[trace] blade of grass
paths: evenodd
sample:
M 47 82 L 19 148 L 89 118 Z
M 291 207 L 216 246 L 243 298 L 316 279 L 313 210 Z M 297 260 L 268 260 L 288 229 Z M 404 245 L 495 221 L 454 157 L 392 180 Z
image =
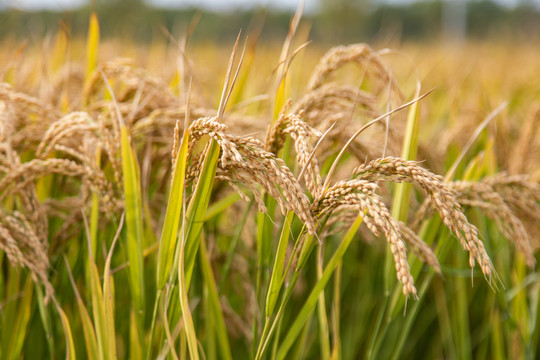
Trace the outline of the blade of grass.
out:
M 90 16 L 88 35 L 87 34 L 86 51 L 87 55 L 86 64 L 86 79 L 88 79 L 94 71 L 97 66 L 98 50 L 99 50 L 100 32 L 99 23 L 97 15 L 94 11 Z
M 182 211 L 182 200 L 184 192 L 184 184 L 187 159 L 189 132 L 188 126 L 189 116 L 189 110 L 187 110 L 184 125 L 184 131 L 173 171 L 171 188 L 168 200 L 166 213 L 161 235 L 158 258 L 158 266 L 157 275 L 158 289 L 163 289 L 169 277 L 173 263 L 178 232 L 178 228 Z M 186 108 L 189 109 L 189 95 L 188 97 Z
M 109 359 L 114 360 L 117 358 L 116 336 L 114 316 L 114 280 L 111 274 L 111 264 L 113 252 L 122 230 L 127 211 L 122 214 L 116 235 L 115 236 L 112 243 L 106 260 L 103 277 L 103 293 L 105 333 L 109 340 L 107 350 Z
M 273 267 L 270 279 L 266 301 L 266 308 L 265 312 L 267 319 L 271 316 L 278 298 L 281 288 L 283 284 L 284 276 L 283 272 L 286 252 L 291 229 L 290 229 L 295 212 L 289 211 L 285 219 L 280 237 Z
M 175 340 L 172 335 L 170 329 L 170 324 L 169 317 L 166 312 L 169 307 L 169 301 L 170 299 L 174 300 L 176 298 L 171 298 L 170 296 L 173 292 L 174 286 L 166 286 L 166 292 L 163 306 L 161 308 L 161 313 L 166 340 L 165 349 L 164 348 L 165 353 L 170 352 L 169 357 L 175 360 L 178 360 L 179 358 L 176 351 L 175 344 Z M 182 331 L 181 341 L 183 341 L 185 337 Z M 177 319 L 174 315 L 172 318 Z M 180 247 L 177 248 L 180 249 Z
M 135 314 L 134 309 L 131 309 L 130 314 L 129 337 L 130 350 L 130 354 L 129 358 L 132 360 L 142 360 L 144 352 L 142 346 L 143 342 L 138 330 L 136 318 Z
M 326 302 L 325 298 L 324 289 L 323 289 L 318 296 L 317 305 L 319 325 L 319 337 L 320 353 L 321 359 L 330 360 L 330 347 L 329 332 L 328 319 L 326 311 Z M 321 281 L 323 273 L 324 257 L 324 253 L 323 246 L 319 246 L 318 249 L 317 264 L 316 268 L 317 272 L 317 281 Z
M 99 358 L 107 360 L 109 359 L 108 352 L 110 339 L 107 336 L 105 314 L 105 307 L 102 289 L 100 283 L 97 267 L 91 256 L 89 261 L 90 275 L 90 291 L 92 299 L 92 306 L 94 322 L 96 333 L 97 344 L 99 351 Z
M 22 355 L 22 348 L 27 335 L 27 329 L 32 311 L 33 291 L 34 285 L 30 276 L 26 276 L 24 286 L 21 290 L 20 285 L 21 276 L 18 275 L 10 276 L 10 280 L 11 294 L 15 294 L 22 291 L 20 298 L 11 302 L 5 310 L 8 317 L 4 319 L 4 323 L 10 327 L 9 331 L 2 331 L 2 357 L 8 359 L 20 359 Z M 11 271 L 10 275 L 14 273 Z
M 92 192 L 92 203 L 91 207 L 90 228 L 90 232 L 91 248 L 92 254 L 96 255 L 98 247 L 98 237 L 99 215 L 99 194 L 96 192 Z M 100 148 L 97 148 L 96 153 L 96 164 L 99 169 L 101 160 L 101 152 Z
M 152 351 L 153 349 L 154 339 L 156 331 L 156 322 L 161 301 L 162 290 L 158 289 L 157 292 L 152 315 L 152 319 L 150 328 L 148 338 L 146 353 L 145 359 L 148 360 L 152 359 L 152 355 L 153 355 Z
M 242 199 L 238 193 L 234 192 L 223 198 L 215 202 L 208 207 L 204 220 L 205 222 L 221 213 L 235 203 Z
M 333 339 L 331 359 L 336 360 L 342 359 L 341 332 L 341 323 L 340 319 L 341 313 L 341 291 L 343 260 L 340 260 L 334 273 L 333 301 L 332 308 L 332 323 Z
M 531 323 L 530 327 L 531 337 L 533 340 L 530 345 L 531 347 L 531 358 L 535 358 L 538 353 L 539 349 L 540 341 L 540 326 L 537 325 L 540 323 L 540 282 L 537 281 L 531 288 L 530 293 L 530 306 L 529 304 Z
M 503 343 L 504 343 L 502 331 L 501 327 L 501 323 L 500 316 L 498 311 L 494 311 L 492 315 L 492 323 L 491 342 L 492 346 L 491 351 L 494 357 L 492 358 L 495 360 L 501 360 L 506 359 Z
M 307 353 L 309 349 L 308 344 L 308 339 L 310 332 L 311 325 L 313 321 L 313 317 L 310 317 L 307 323 L 303 328 L 301 334 L 299 335 L 299 339 L 290 357 L 290 359 L 294 360 L 298 360 L 305 359 Z
M 66 265 L 67 270 L 70 281 L 76 296 L 79 313 L 85 341 L 85 347 L 88 359 L 102 359 L 101 358 L 98 348 L 95 331 L 92 321 L 86 307 L 78 290 L 67 259 L 64 255 L 64 261 Z
M 229 61 L 227 71 L 221 96 L 220 101 L 219 107 L 217 113 L 217 120 L 221 120 L 237 79 L 240 70 L 242 65 L 245 53 L 246 48 L 246 44 L 244 44 L 243 50 L 239 60 L 237 68 L 233 76 L 232 71 L 238 48 L 241 32 L 240 32 L 237 37 L 236 41 L 233 47 Z
M 50 61 L 51 71 L 55 73 L 59 71 L 66 62 L 66 55 L 68 51 L 68 36 L 66 26 L 64 23 L 63 25 L 59 30 L 56 35 L 53 48 L 51 52 Z
M 200 235 L 202 231 L 204 220 L 210 199 L 215 177 L 219 155 L 219 146 L 215 140 L 212 140 L 206 157 L 205 158 L 198 182 L 197 183 L 194 194 L 188 206 L 185 232 L 186 236 L 185 245 L 186 280 L 187 288 L 189 288 L 190 280 L 200 241 Z
M 126 219 L 126 233 L 128 257 L 130 264 L 129 270 L 130 278 L 130 285 L 136 310 L 137 318 L 144 316 L 145 302 L 144 279 L 143 269 L 142 242 L 143 231 L 141 191 L 138 166 L 136 157 L 128 136 L 128 132 L 126 127 L 122 124 L 121 131 L 121 142 L 122 164 L 124 184 L 124 188 Z
M 66 347 L 66 360 L 76 360 L 76 354 L 71 327 L 68 319 L 65 313 L 60 306 L 54 296 L 53 301 L 61 318 L 61 320 L 65 335 Z
M 278 322 L 276 332 L 274 336 L 274 340 L 272 346 L 270 360 L 275 360 L 276 359 L 279 343 L 283 321 L 283 318 L 282 318 L 278 320 Z
M 525 261 L 521 258 L 515 255 L 514 254 L 515 260 L 514 271 L 512 275 L 514 283 L 523 286 L 516 294 L 512 302 L 510 302 L 511 306 L 512 317 L 517 321 L 519 328 L 523 329 L 523 345 L 525 352 L 524 356 L 530 356 L 531 352 L 531 347 L 532 341 L 531 320 L 534 320 L 529 316 L 528 299 L 527 293 L 525 285 L 527 273 Z
M 330 278 L 346 251 L 363 220 L 362 216 L 358 216 L 342 240 L 339 246 L 334 253 L 323 272 L 321 277 L 312 289 L 302 308 L 295 319 L 279 348 L 277 358 L 280 359 L 285 359 L 288 351 L 309 319 L 318 301 L 319 294 L 323 291 Z
M 420 102 L 416 102 L 411 105 L 408 113 L 406 129 L 401 157 L 406 160 L 415 160 L 416 158 L 418 147 L 418 138 L 420 126 Z M 412 187 L 410 183 L 403 183 L 405 182 L 396 184 L 396 190 L 392 204 L 392 216 L 397 220 L 406 222 L 408 216 L 410 192 Z M 414 96 L 415 98 L 419 97 L 421 88 L 420 84 L 418 81 L 416 87 Z
M 458 353 L 458 358 L 465 360 L 469 360 L 472 359 L 471 339 L 469 315 L 469 305 L 467 299 L 467 285 L 470 286 L 469 279 L 462 277 L 457 277 L 453 279 L 454 296 L 452 300 L 453 306 L 450 307 L 450 316 L 453 320 L 453 327 L 456 337 Z M 466 268 L 467 262 L 462 255 L 454 259 L 456 268 Z
M 390 123 L 391 115 L 388 115 L 385 120 L 385 137 L 383 149 L 382 158 L 385 158 L 387 153 L 389 136 L 390 128 Z M 389 75 L 388 85 L 387 112 L 391 110 L 392 87 L 393 77 L 392 73 L 391 72 Z M 415 95 L 418 96 L 419 94 Z
M 199 360 L 198 344 L 188 299 L 188 290 L 189 286 L 186 282 L 185 272 L 184 270 L 185 266 L 184 262 L 186 238 L 183 232 L 180 245 L 180 249 L 178 269 L 179 291 L 180 306 L 181 308 L 184 327 L 189 353 L 192 360 Z
M 229 250 L 227 255 L 227 259 L 222 269 L 221 274 L 221 281 L 219 286 L 219 290 L 221 294 L 224 284 L 228 277 L 228 275 L 236 250 L 237 246 L 239 242 L 242 231 L 244 228 L 252 207 L 254 203 L 252 200 L 245 211 L 241 221 L 238 225 L 236 229 L 235 233 L 230 243 Z
M 204 326 L 204 353 L 207 360 L 217 360 L 217 354 L 218 352 L 216 342 L 215 318 L 213 313 L 212 306 L 210 303 L 208 287 L 204 285 L 203 289 L 202 294 L 203 303 L 205 304 L 205 309 Z M 202 245 L 201 248 L 202 251 Z
M 227 333 L 227 328 L 225 324 L 215 280 L 209 260 L 209 255 L 206 249 L 206 245 L 204 241 L 201 241 L 200 246 L 200 260 L 203 277 L 208 293 L 209 306 L 211 311 L 207 316 L 213 318 L 214 322 L 213 326 L 217 336 L 218 344 L 220 351 L 220 358 L 227 360 L 232 360 L 233 358 Z
M 86 44 L 86 60 L 85 83 L 85 89 L 84 93 L 87 93 L 90 83 L 91 77 L 97 67 L 99 47 L 100 37 L 99 21 L 95 12 L 93 12 L 90 16 L 89 26 Z
M 443 350 L 446 356 L 450 358 L 458 358 L 456 352 L 457 348 L 453 339 L 452 328 L 449 311 L 448 301 L 445 290 L 441 282 L 435 279 L 432 284 L 435 296 L 435 303 L 438 309 L 438 318 L 441 335 L 441 340 L 443 344 Z
M 269 344 L 274 332 L 281 322 L 286 306 L 293 292 L 294 288 L 307 261 L 314 247 L 314 236 L 307 234 L 305 225 L 301 230 L 296 240 L 284 273 L 284 278 L 290 276 L 289 280 L 287 280 L 285 290 L 282 296 L 279 308 L 276 314 L 271 321 L 266 321 L 260 338 L 257 347 L 255 355 L 255 359 L 261 359 Z M 329 218 L 327 217 L 320 221 L 320 228 L 323 228 Z M 294 268 L 294 270 L 291 275 L 289 271 Z
M 306 234 L 303 229 L 300 236 L 298 236 L 284 274 L 285 278 L 292 266 L 293 262 L 297 255 L 299 256 L 298 262 L 295 267 L 294 271 L 281 298 L 281 302 L 276 315 L 271 320 L 273 321 L 266 321 L 258 343 L 254 358 L 257 359 L 262 359 L 265 352 L 273 335 L 273 333 L 281 322 L 285 307 L 291 296 L 295 285 L 299 278 L 299 276 L 304 264 L 312 250 L 313 236 Z M 302 245 L 301 249 L 299 250 L 300 244 Z M 300 256 L 297 252 L 300 251 Z
M 256 258 L 255 293 L 258 306 L 262 309 L 265 296 L 263 293 L 263 285 L 266 281 L 267 274 L 266 270 L 270 265 L 272 257 L 272 250 L 274 225 L 273 218 L 274 218 L 277 205 L 277 201 L 266 193 L 264 196 L 264 203 L 267 210 L 267 213 L 258 212 L 257 217 L 257 224 L 256 247 L 257 254 Z M 252 329 L 253 333 L 253 339 L 257 339 L 262 316 L 255 316 L 253 319 Z M 255 342 L 253 342 L 252 352 L 255 353 Z
M 55 350 L 54 341 L 53 342 L 54 336 L 52 330 L 52 322 L 50 314 L 46 304 L 45 303 L 45 297 L 42 290 L 41 286 L 36 284 L 35 289 L 37 297 L 37 303 L 45 333 L 50 356 L 51 359 L 54 359 Z

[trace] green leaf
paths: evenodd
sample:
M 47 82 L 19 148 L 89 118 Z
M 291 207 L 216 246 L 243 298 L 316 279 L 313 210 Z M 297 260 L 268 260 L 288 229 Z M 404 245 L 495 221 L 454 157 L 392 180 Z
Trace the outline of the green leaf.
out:
M 216 171 L 220 148 L 215 140 L 211 140 L 210 147 L 203 163 L 201 172 L 192 198 L 188 206 L 186 220 L 187 221 L 185 234 L 186 244 L 185 254 L 186 270 L 186 283 L 188 289 L 200 240 L 200 236 L 208 206 L 215 178 Z
M 285 258 L 290 231 L 291 224 L 294 217 L 294 212 L 289 211 L 285 219 L 279 241 L 270 281 L 269 287 L 266 300 L 266 316 L 268 317 L 272 314 L 280 292 L 284 278 L 284 274 L 283 274 Z
M 63 310 L 58 306 L 57 306 L 65 333 L 67 353 L 66 354 L 66 359 L 69 360 L 76 360 L 76 354 L 75 349 L 72 332 L 71 329 L 68 318 L 67 317 Z
M 9 307 L 2 309 L 6 316 L 3 320 L 5 326 L 2 332 L 2 357 L 9 360 L 14 359 L 20 359 L 23 345 L 28 332 L 27 327 L 32 311 L 33 291 L 34 285 L 31 277 L 27 275 L 23 289 L 20 289 L 20 275 L 15 273 L 20 271 L 12 269 L 10 272 L 9 287 L 14 290 L 17 288 L 17 292 L 12 292 L 17 300 L 12 302 Z M 19 288 L 22 296 L 18 294 Z
M 91 246 L 90 246 L 93 256 L 95 257 L 97 256 L 98 242 L 99 215 L 99 194 L 96 192 L 92 192 L 92 196 L 90 224 L 90 236 Z M 101 161 L 101 151 L 99 147 L 96 151 L 96 164 L 99 168 Z
M 37 298 L 37 302 L 42 322 L 45 332 L 47 343 L 51 358 L 52 359 L 54 358 L 55 350 L 53 333 L 52 324 L 52 320 L 49 311 L 45 302 L 45 298 L 42 289 L 40 285 L 36 284 L 35 287 Z
M 189 131 L 185 129 L 179 151 L 176 158 L 175 165 L 172 176 L 173 179 L 169 196 L 166 213 L 161 235 L 158 258 L 158 268 L 157 273 L 158 289 L 163 289 L 170 275 L 174 257 L 178 234 L 178 229 L 182 211 L 185 173 L 187 158 Z
M 180 305 L 182 312 L 182 317 L 184 325 L 184 329 L 188 346 L 189 353 L 192 360 L 199 360 L 198 343 L 189 304 L 188 295 L 188 290 L 189 286 L 186 282 L 185 273 L 184 269 L 185 269 L 184 257 L 185 253 L 185 237 L 181 242 L 178 268 L 179 290 L 179 295 Z
M 409 109 L 407 119 L 407 124 L 402 151 L 401 157 L 406 160 L 415 160 L 416 158 L 418 147 L 418 139 L 420 124 L 420 101 L 413 103 Z M 395 219 L 406 222 L 409 208 L 409 200 L 411 188 L 411 184 L 402 182 L 404 183 L 396 184 L 396 191 L 394 195 L 392 209 L 392 215 Z M 420 84 L 417 84 L 414 98 L 417 98 L 420 94 Z
M 96 359 L 100 358 L 98 348 L 95 331 L 89 314 L 82 300 L 78 299 L 77 302 L 78 307 L 82 325 L 88 359 Z
M 116 336 L 114 316 L 115 309 L 114 308 L 114 280 L 111 274 L 110 268 L 114 249 L 119 233 L 114 240 L 109 251 L 106 262 L 103 277 L 103 292 L 104 314 L 104 318 L 105 334 L 109 340 L 108 341 L 108 346 L 105 350 L 108 354 L 108 359 L 114 360 L 117 358 L 116 341 Z
M 109 345 L 108 344 L 110 340 L 107 336 L 106 325 L 105 306 L 103 298 L 103 294 L 101 286 L 97 267 L 92 258 L 90 260 L 89 266 L 90 268 L 90 291 L 92 299 L 92 305 L 93 315 L 96 333 L 97 344 L 99 351 L 99 359 L 109 359 L 108 352 Z
M 295 341 L 309 319 L 318 301 L 319 295 L 324 289 L 330 278 L 346 251 L 358 229 L 362 222 L 362 217 L 359 215 L 350 228 L 324 270 L 320 278 L 312 289 L 307 300 L 298 314 L 285 337 L 279 349 L 277 356 L 278 359 L 285 359 L 288 351 Z
M 235 192 L 230 194 L 208 206 L 205 216 L 204 220 L 207 221 L 212 218 L 218 215 L 241 199 L 240 195 Z
M 137 324 L 135 313 L 134 313 L 133 308 L 130 313 L 129 339 L 130 349 L 130 360 L 142 360 L 144 352 L 141 345 L 143 340 L 139 334 L 139 330 Z
M 317 306 L 318 313 L 319 327 L 319 333 L 320 353 L 321 359 L 330 360 L 330 353 L 329 332 L 328 319 L 326 311 L 326 301 L 325 299 L 324 288 L 320 293 L 318 297 Z M 317 279 L 319 282 L 322 278 L 323 272 L 323 262 L 324 258 L 323 247 L 319 246 L 318 250 L 317 265 Z
M 420 122 L 420 102 L 418 101 L 412 104 L 408 111 L 407 124 L 402 151 L 402 158 L 408 160 L 415 160 L 418 148 L 418 137 Z M 392 217 L 400 221 L 407 222 L 412 184 L 403 182 L 395 185 L 395 191 L 392 204 Z M 385 262 L 385 291 L 389 294 L 396 281 L 394 266 L 394 260 L 390 248 L 387 248 Z M 421 88 L 419 83 L 417 83 L 414 99 L 419 96 Z
M 214 320 L 214 327 L 216 332 L 220 353 L 220 358 L 228 360 L 233 359 L 228 338 L 226 325 L 224 320 L 218 293 L 216 284 L 209 259 L 209 256 L 207 252 L 205 242 L 201 240 L 200 247 L 200 259 L 203 279 L 207 288 L 209 305 L 211 311 L 205 316 L 210 317 Z
M 126 232 L 128 259 L 130 264 L 129 269 L 129 281 L 136 310 L 137 317 L 144 317 L 145 299 L 142 247 L 143 228 L 141 191 L 138 166 L 136 157 L 128 137 L 127 128 L 122 124 L 121 131 L 121 142 L 122 164 L 124 184 L 125 207 L 126 217 Z
M 85 86 L 88 86 L 92 75 L 95 70 L 97 66 L 99 45 L 100 39 L 100 33 L 99 24 L 97 16 L 95 12 L 93 12 L 90 17 L 89 27 L 88 32 L 86 46 L 86 63 L 85 82 Z

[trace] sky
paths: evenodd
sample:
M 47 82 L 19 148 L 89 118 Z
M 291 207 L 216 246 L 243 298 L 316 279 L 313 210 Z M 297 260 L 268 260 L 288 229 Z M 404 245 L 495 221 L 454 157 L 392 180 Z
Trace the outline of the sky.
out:
M 210 9 L 220 10 L 240 7 L 245 8 L 256 6 L 261 6 L 275 7 L 289 9 L 295 9 L 297 4 L 297 0 L 144 0 L 148 3 L 162 7 L 172 7 L 176 8 L 180 7 L 199 6 Z M 0 7 L 9 7 L 27 10 L 45 9 L 58 10 L 65 10 L 72 9 L 89 2 L 89 0 L 0 0 Z M 309 3 L 315 3 L 315 0 L 306 0 L 307 5 L 310 6 Z
M 258 6 L 264 6 L 273 8 L 290 9 L 295 9 L 299 0 L 145 0 L 149 3 L 162 7 L 185 7 L 197 5 L 208 9 L 219 10 L 239 8 L 246 8 Z M 75 8 L 88 2 L 88 0 L 0 0 L 0 9 L 6 7 L 17 8 L 27 10 L 47 9 L 56 10 L 67 10 Z M 497 2 L 511 7 L 518 4 L 521 0 L 496 0 Z M 307 10 L 315 8 L 316 4 L 320 0 L 306 0 L 306 6 Z M 379 0 L 380 2 L 391 3 L 405 3 L 413 1 L 411 0 Z M 540 0 L 528 0 L 531 2 L 540 5 Z M 461 1 L 459 0 L 449 0 L 452 1 Z M 375 2 L 378 0 L 371 0 Z

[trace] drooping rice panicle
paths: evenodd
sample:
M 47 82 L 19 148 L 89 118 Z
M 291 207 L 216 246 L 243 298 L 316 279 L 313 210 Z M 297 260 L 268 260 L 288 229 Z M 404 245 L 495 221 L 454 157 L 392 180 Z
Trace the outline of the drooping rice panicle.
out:
M 486 277 L 491 278 L 493 267 L 490 259 L 481 240 L 479 238 L 477 228 L 469 223 L 461 208 L 455 196 L 445 183 L 442 177 L 434 174 L 419 166 L 417 162 L 403 160 L 398 158 L 388 157 L 389 158 L 379 159 L 372 161 L 367 164 L 359 166 L 354 172 L 356 178 L 361 179 L 368 179 L 372 181 L 383 180 L 395 182 L 408 182 L 413 183 L 425 191 L 434 207 L 439 213 L 444 223 L 457 237 L 464 249 L 470 253 L 469 263 L 472 268 L 477 260 L 483 272 Z
M 390 213 L 384 204 L 379 195 L 375 194 L 377 187 L 375 183 L 364 180 L 356 179 L 352 180 L 338 182 L 322 194 L 319 198 L 314 201 L 312 209 L 315 214 L 320 217 L 326 214 L 330 214 L 334 209 L 341 205 L 356 206 L 359 212 L 364 214 L 364 221 L 371 232 L 378 236 L 380 231 L 383 232 L 389 244 L 393 256 L 398 280 L 402 283 L 404 296 L 411 295 L 415 297 L 417 293 L 407 260 L 406 247 L 402 237 L 399 223 L 391 217 Z

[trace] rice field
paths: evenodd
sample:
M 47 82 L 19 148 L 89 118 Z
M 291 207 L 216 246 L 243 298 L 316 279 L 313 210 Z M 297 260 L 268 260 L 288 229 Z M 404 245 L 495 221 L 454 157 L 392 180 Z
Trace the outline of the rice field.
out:
M 282 44 L 258 44 L 256 32 L 240 33 L 235 43 L 223 45 L 191 43 L 190 31 L 148 44 L 100 40 L 98 17 L 92 15 L 86 39 L 71 38 L 62 30 L 39 43 L 2 42 L 0 59 L 0 359 L 124 359 L 413 359 L 534 358 L 539 357 L 540 279 L 536 263 L 540 229 L 540 87 L 535 80 L 540 74 L 540 47 L 525 43 L 399 44 L 395 47 L 357 43 L 325 48 L 309 42 L 309 30 L 296 15 Z

